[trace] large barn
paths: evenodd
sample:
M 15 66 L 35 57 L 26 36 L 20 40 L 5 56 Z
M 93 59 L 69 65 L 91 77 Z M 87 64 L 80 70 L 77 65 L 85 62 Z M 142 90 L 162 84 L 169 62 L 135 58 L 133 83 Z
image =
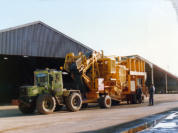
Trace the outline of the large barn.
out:
M 25 85 L 33 84 L 33 71 L 37 69 L 41 69 L 50 68 L 59 69 L 60 66 L 63 66 L 64 62 L 65 55 L 70 52 L 74 52 L 76 54 L 81 51 L 82 52 L 92 51 L 92 49 L 77 41 L 56 30 L 40 21 L 35 22 L 19 26 L 3 30 L 0 30 L 0 103 L 6 103 L 18 97 L 18 90 L 20 86 Z M 139 56 L 135 56 L 141 59 L 146 62 L 147 82 L 148 87 L 151 83 L 155 83 L 157 93 L 178 92 L 178 78 L 174 75 L 168 72 L 154 64 L 143 58 Z
M 35 69 L 39 69 L 52 68 L 57 69 L 61 66 L 63 66 L 65 55 L 70 52 L 74 52 L 76 54 L 81 51 L 81 52 L 92 51 L 92 49 L 73 39 L 60 32 L 45 24 L 42 22 L 38 21 L 35 22 L 19 26 L 3 30 L 0 31 L 0 103 L 9 102 L 12 98 L 17 98 L 19 86 L 23 85 L 32 84 L 33 82 L 33 72 Z

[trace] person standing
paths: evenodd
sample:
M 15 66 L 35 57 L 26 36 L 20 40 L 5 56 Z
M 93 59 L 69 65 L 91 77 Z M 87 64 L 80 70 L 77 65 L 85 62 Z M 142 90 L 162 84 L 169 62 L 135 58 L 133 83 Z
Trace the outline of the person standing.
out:
M 155 88 L 153 84 L 152 83 L 149 89 L 149 105 L 154 105 L 154 97 L 153 99 L 154 96 Z

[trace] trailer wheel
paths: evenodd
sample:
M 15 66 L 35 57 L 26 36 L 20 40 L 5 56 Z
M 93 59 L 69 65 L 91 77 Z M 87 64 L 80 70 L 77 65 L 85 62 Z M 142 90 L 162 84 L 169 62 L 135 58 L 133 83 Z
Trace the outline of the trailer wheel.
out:
M 54 97 L 48 94 L 41 94 L 43 95 L 39 95 L 37 99 L 37 105 L 36 103 L 37 107 L 36 105 L 37 111 L 41 114 L 49 114 L 54 112 L 56 106 L 56 102 Z
M 82 99 L 80 94 L 78 93 L 73 93 L 67 97 L 66 102 L 66 106 L 67 110 L 72 111 L 70 112 L 75 112 L 80 110 L 82 105 Z
M 30 114 L 34 113 L 35 109 L 35 105 L 31 103 L 32 104 L 28 103 L 30 104 L 20 103 L 19 106 L 18 106 L 20 111 L 24 114 Z
M 99 100 L 99 104 L 101 108 L 110 108 L 112 103 L 111 99 L 109 95 L 105 95 L 107 96 L 101 96 Z

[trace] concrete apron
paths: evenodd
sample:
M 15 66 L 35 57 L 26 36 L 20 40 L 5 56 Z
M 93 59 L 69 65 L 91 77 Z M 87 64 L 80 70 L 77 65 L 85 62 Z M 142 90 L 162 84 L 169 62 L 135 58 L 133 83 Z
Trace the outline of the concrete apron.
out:
M 173 116 L 171 115 L 175 115 L 175 112 L 178 112 L 178 108 L 174 108 L 157 114 L 156 114 L 139 119 L 129 122 L 128 122 L 121 124 L 113 126 L 106 128 L 104 128 L 100 130 L 91 131 L 83 132 L 86 133 L 117 133 L 134 133 L 138 132 L 143 133 L 150 133 L 154 131 L 159 132 L 165 131 L 164 127 L 161 127 L 164 129 L 160 129 L 158 126 L 159 129 L 157 129 L 158 124 L 163 121 L 164 122 L 166 121 L 163 119 L 168 119 L 166 118 Z
M 156 114 L 178 107 L 177 97 L 175 96 L 170 95 L 170 97 L 174 100 L 170 100 L 170 102 L 157 103 L 155 106 L 147 106 L 148 102 L 145 103 L 140 105 L 139 104 L 131 105 L 124 105 L 112 107 L 111 109 L 101 109 L 98 107 L 85 109 L 78 112 L 71 113 L 66 111 L 60 111 L 50 115 L 37 115 L 37 114 L 26 116 L 28 115 L 24 115 L 19 111 L 18 111 L 17 107 L 12 108 L 10 105 L 7 109 L 7 107 L 0 106 L 0 131 L 9 132 L 24 132 L 31 133 L 33 130 L 33 133 L 38 133 L 40 132 L 47 133 L 52 130 L 54 133 L 58 133 L 59 129 L 62 132 L 87 132 L 101 131 L 99 132 L 105 131 L 102 129 L 104 129 L 108 132 L 110 132 L 106 129 L 113 129 L 109 127 L 116 127 L 120 125 L 123 125 L 123 123 L 131 123 L 134 121 L 138 122 L 138 120 L 144 119 L 145 118 L 149 116 L 157 116 L 153 114 Z M 133 128 L 133 127 L 144 123 L 144 121 L 141 121 L 140 123 L 136 124 L 126 125 L 123 131 Z M 158 100 L 161 100 L 160 96 Z M 71 127 L 69 128 L 63 128 L 65 127 Z

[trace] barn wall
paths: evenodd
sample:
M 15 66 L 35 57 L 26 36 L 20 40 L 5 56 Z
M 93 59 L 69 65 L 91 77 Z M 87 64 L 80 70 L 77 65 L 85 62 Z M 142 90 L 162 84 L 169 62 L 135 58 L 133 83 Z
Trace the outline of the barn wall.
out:
M 174 78 L 168 74 L 169 73 L 164 72 L 157 67 L 154 67 L 153 65 L 153 74 L 154 84 L 156 89 L 156 93 L 166 93 L 166 73 L 167 75 L 167 93 L 178 93 L 178 80 L 175 78 Z M 147 75 L 146 85 L 149 87 L 151 85 L 152 81 L 152 70 L 149 64 L 147 63 L 146 63 L 145 67 Z
M 174 93 L 174 92 L 178 93 L 178 80 L 177 80 L 173 78 L 168 76 L 168 93 Z

